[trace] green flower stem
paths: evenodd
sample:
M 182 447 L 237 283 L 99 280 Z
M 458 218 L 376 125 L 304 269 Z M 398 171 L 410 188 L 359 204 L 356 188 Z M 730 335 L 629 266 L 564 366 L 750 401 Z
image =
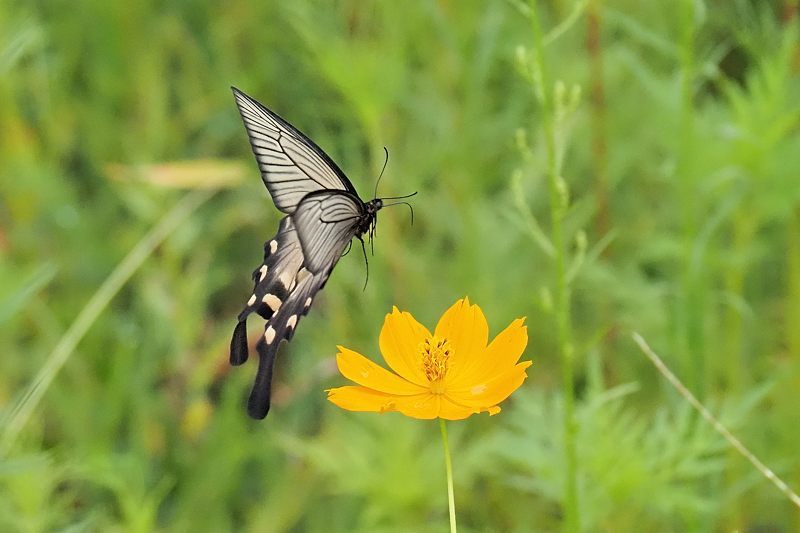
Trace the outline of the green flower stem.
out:
M 533 89 L 541 110 L 542 127 L 546 152 L 548 185 L 551 217 L 551 241 L 555 251 L 554 260 L 555 278 L 554 307 L 557 341 L 562 370 L 562 386 L 564 398 L 564 437 L 565 457 L 564 530 L 577 533 L 581 529 L 579 512 L 577 480 L 577 452 L 576 448 L 577 426 L 574 411 L 574 349 L 571 338 L 570 291 L 566 266 L 567 254 L 564 235 L 563 221 L 567 214 L 569 203 L 569 195 L 567 186 L 561 175 L 561 161 L 557 154 L 564 152 L 558 145 L 555 103 L 552 96 L 544 55 L 544 43 L 539 20 L 536 0 L 530 0 L 530 17 L 533 36 Z
M 447 479 L 448 489 L 448 500 L 450 527 L 451 533 L 456 533 L 457 529 L 456 524 L 455 503 L 454 499 L 453 478 L 453 474 L 451 456 L 449 448 L 447 433 L 446 424 L 444 419 L 440 418 L 439 421 L 445 455 L 445 459 Z

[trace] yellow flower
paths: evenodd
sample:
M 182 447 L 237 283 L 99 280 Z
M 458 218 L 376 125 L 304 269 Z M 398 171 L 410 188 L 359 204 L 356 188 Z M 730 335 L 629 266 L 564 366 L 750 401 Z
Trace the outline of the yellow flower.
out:
M 378 412 L 398 411 L 409 417 L 424 419 L 439 418 L 457 420 L 485 411 L 492 415 L 500 411 L 498 404 L 520 386 L 527 376 L 526 371 L 532 361 L 517 363 L 527 345 L 527 328 L 523 325 L 524 319 L 516 319 L 488 345 L 488 325 L 481 309 L 464 298 L 456 303 L 441 317 L 433 335 L 407 312 L 401 312 L 395 307 L 386 317 L 380 336 L 380 350 L 392 373 L 352 350 L 338 346 L 337 365 L 343 376 L 358 384 L 328 390 L 328 399 L 345 410 Z

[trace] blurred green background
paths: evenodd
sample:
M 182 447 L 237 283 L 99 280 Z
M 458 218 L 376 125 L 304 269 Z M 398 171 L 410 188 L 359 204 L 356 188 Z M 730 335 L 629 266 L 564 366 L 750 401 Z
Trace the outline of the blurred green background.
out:
M 790 485 L 800 487 L 800 59 L 797 1 L 552 1 L 533 4 L 476 1 L 130 2 L 0 2 L 0 406 L 0 531 L 444 531 L 448 528 L 444 466 L 436 422 L 340 411 L 325 399 L 324 388 L 345 384 L 332 360 L 338 343 L 380 360 L 376 341 L 385 313 L 397 304 L 431 327 L 447 307 L 466 294 L 484 309 L 493 336 L 517 316 L 528 316 L 530 378 L 494 418 L 483 415 L 450 425 L 459 525 L 463 531 L 553 531 L 564 526 L 567 486 L 575 485 L 580 526 L 585 531 L 799 531 L 800 512 L 688 407 L 630 340 L 639 331 L 707 406 Z M 278 362 L 271 415 L 262 423 L 247 419 L 244 406 L 256 363 L 232 371 L 227 364 L 229 336 L 251 288 L 250 276 L 280 219 L 262 184 L 229 88 L 234 84 L 283 115 L 329 152 L 368 200 L 388 147 L 391 158 L 379 192 L 386 197 L 416 191 L 414 226 L 405 207 L 382 210 L 367 289 L 360 252 L 344 258 Z M 556 280 L 548 186 L 547 131 L 554 139 L 570 201 L 564 222 L 564 269 L 569 273 L 574 374 L 563 387 L 564 348 L 555 337 Z M 530 79 L 533 58 L 532 6 L 544 32 L 543 62 L 556 116 L 548 131 Z M 574 397 L 573 444 L 565 443 L 564 402 Z M 565 449 L 576 449 L 575 471 L 565 468 Z

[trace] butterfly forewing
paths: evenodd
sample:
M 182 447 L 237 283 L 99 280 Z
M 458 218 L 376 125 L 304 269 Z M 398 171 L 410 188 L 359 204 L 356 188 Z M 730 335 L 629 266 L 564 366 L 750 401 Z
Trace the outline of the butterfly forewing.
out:
M 234 88 L 233 90 L 238 107 L 249 136 L 251 145 L 261 171 L 263 180 L 272 197 L 277 208 L 287 214 L 293 213 L 296 207 L 306 194 L 320 190 L 344 190 L 355 193 L 353 186 L 336 165 L 317 145 L 279 116 L 245 94 Z

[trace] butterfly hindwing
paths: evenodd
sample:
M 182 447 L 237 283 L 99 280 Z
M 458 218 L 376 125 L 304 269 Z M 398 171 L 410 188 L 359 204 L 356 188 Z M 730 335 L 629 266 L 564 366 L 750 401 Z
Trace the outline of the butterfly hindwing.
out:
M 345 190 L 355 194 L 355 189 L 345 175 L 331 159 L 311 140 L 276 114 L 237 89 L 233 88 L 236 101 L 249 136 L 251 145 L 261 171 L 263 180 L 272 197 L 277 208 L 287 214 L 293 213 L 296 207 L 306 194 L 320 190 Z
M 261 266 L 253 272 L 254 288 L 246 306 L 238 316 L 238 323 L 231 344 L 231 364 L 239 365 L 245 362 L 248 358 L 245 322 L 250 313 L 256 312 L 265 319 L 269 320 L 280 307 L 289 294 L 289 289 L 303 261 L 303 254 L 291 218 L 287 216 L 281 220 L 278 232 L 274 238 L 264 244 L 264 259 Z
M 231 342 L 231 364 L 236 365 L 244 363 L 248 357 L 247 339 L 245 322 L 248 316 L 255 312 L 267 320 L 264 331 L 256 346 L 259 356 L 259 368 L 248 404 L 248 413 L 255 418 L 264 418 L 269 410 L 272 372 L 279 343 L 284 339 L 289 340 L 293 336 L 300 318 L 308 313 L 317 292 L 323 288 L 336 261 L 332 261 L 321 270 L 312 272 L 305 266 L 307 261 L 291 216 L 286 216 L 281 221 L 278 234 L 264 245 L 265 255 L 262 265 L 252 273 L 256 285 L 244 310 L 239 314 L 238 323 Z
M 307 195 L 300 204 L 292 217 L 306 258 L 305 266 L 313 272 L 319 272 L 332 267 L 340 258 L 345 247 L 357 233 L 359 223 L 364 214 L 364 206 L 358 197 L 339 191 L 321 191 Z

